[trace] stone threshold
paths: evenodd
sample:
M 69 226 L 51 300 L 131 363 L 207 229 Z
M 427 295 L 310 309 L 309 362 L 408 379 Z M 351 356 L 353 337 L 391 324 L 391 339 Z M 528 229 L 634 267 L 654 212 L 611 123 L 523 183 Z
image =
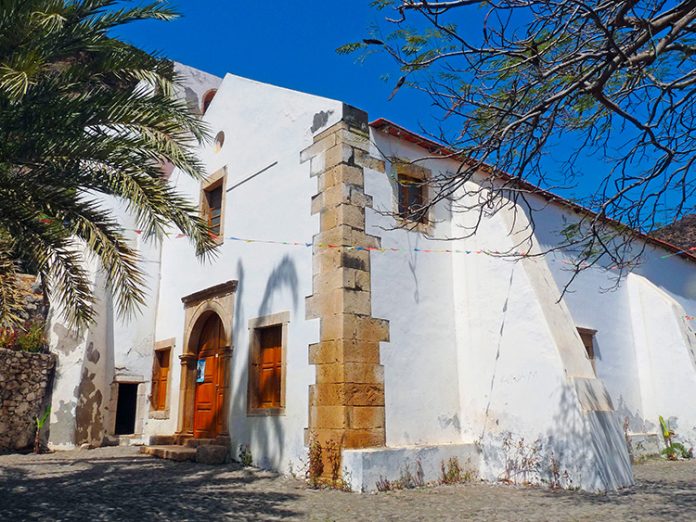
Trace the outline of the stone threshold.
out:
M 213 439 L 196 439 L 174 435 L 164 436 L 160 435 L 150 437 L 150 445 L 141 447 L 141 453 L 155 457 L 180 462 L 186 461 L 207 464 L 223 464 L 228 461 L 230 441 L 228 437 L 220 437 Z

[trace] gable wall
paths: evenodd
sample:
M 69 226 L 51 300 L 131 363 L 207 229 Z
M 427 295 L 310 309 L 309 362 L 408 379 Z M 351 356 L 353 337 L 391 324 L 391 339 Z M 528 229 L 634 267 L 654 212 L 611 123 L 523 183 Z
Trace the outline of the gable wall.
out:
M 315 378 L 308 362 L 308 345 L 318 340 L 318 321 L 305 321 L 304 298 L 312 293 L 312 249 L 304 246 L 292 246 L 224 240 L 215 259 L 203 264 L 196 260 L 186 240 L 172 238 L 164 242 L 161 286 L 156 331 L 157 340 L 175 338 L 170 387 L 173 404 L 177 404 L 181 369 L 176 355 L 181 354 L 184 328 L 184 310 L 181 297 L 229 280 L 237 280 L 232 323 L 232 338 L 230 436 L 235 457 L 240 444 L 248 445 L 256 465 L 287 471 L 289 465 L 300 466 L 299 459 L 305 459 L 304 430 L 307 426 L 307 389 Z M 311 145 L 313 133 L 332 125 L 341 118 L 343 104 L 227 75 L 204 118 L 214 135 L 221 130 L 225 133 L 225 144 L 217 154 L 211 145 L 201 150 L 200 156 L 210 174 L 226 167 L 228 189 L 271 165 L 267 170 L 226 193 L 223 235 L 250 239 L 310 242 L 319 229 L 318 217 L 310 213 L 311 198 L 316 191 L 316 181 L 310 178 L 309 165 L 300 163 L 300 151 Z M 247 416 L 247 396 L 249 353 L 249 321 L 254 318 L 289 311 L 286 369 L 286 412 L 280 416 Z M 175 171 L 172 177 L 178 188 L 198 203 L 200 185 Z M 171 434 L 177 429 L 176 412 L 169 420 L 149 420 L 148 433 Z

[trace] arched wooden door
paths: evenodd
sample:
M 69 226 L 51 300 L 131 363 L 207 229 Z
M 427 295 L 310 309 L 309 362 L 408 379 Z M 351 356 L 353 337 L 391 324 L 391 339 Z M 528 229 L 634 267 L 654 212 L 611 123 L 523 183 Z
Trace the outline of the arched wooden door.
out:
M 226 374 L 224 364 L 227 359 L 222 356 L 224 349 L 224 329 L 220 319 L 215 313 L 205 320 L 200 333 L 197 354 L 193 428 L 194 438 L 214 438 L 222 432 L 224 397 L 225 386 L 223 380 Z

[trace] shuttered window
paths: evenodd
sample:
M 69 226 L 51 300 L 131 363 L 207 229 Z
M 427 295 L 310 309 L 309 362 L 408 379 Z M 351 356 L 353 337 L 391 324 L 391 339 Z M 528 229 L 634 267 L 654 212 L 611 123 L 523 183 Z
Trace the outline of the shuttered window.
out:
M 151 397 L 152 409 L 156 411 L 162 411 L 166 409 L 167 395 L 167 388 L 170 364 L 171 349 L 168 348 L 155 351 L 155 356 L 152 383 L 152 393 Z
M 282 335 L 283 329 L 281 324 L 268 327 L 257 328 L 255 332 L 258 350 L 256 355 L 255 374 L 255 386 L 252 407 L 262 409 L 282 407 L 282 389 L 283 383 L 282 368 L 283 350 Z
M 398 212 L 400 217 L 409 221 L 422 222 L 426 222 L 426 213 L 424 208 L 425 200 L 425 185 L 423 180 L 403 174 L 398 174 Z
M 223 188 L 221 184 L 215 187 L 205 190 L 208 224 L 212 234 L 219 236 L 221 232 L 222 212 L 222 206 Z

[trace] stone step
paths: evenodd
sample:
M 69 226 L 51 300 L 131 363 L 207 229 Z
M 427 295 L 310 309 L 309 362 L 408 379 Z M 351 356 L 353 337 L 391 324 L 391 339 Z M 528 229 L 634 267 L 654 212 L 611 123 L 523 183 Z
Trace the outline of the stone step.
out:
M 150 445 L 157 446 L 169 445 L 173 445 L 177 444 L 176 435 L 154 435 L 150 437 Z
M 228 447 L 214 444 L 199 446 L 196 450 L 196 459 L 197 463 L 216 465 L 224 464 L 227 460 L 228 454 Z
M 214 440 L 216 440 L 216 444 L 225 446 L 229 447 L 231 444 L 231 440 L 229 436 L 219 436 Z
M 145 444 L 142 435 L 106 435 L 102 441 L 101 446 L 140 446 Z
M 184 444 L 186 447 L 193 448 L 197 448 L 203 446 L 211 445 L 215 443 L 216 439 L 197 438 L 199 439 L 192 438 L 185 441 Z
M 156 457 L 176 461 L 195 461 L 197 452 L 196 448 L 191 448 L 178 445 L 161 445 L 157 446 L 145 446 L 141 448 L 141 453 L 142 453 Z
M 199 439 L 191 438 L 179 442 L 179 443 L 188 447 L 196 448 L 198 447 L 212 445 L 224 446 L 229 447 L 230 445 L 230 441 L 229 437 L 224 436 L 220 436 L 215 438 L 197 438 Z

